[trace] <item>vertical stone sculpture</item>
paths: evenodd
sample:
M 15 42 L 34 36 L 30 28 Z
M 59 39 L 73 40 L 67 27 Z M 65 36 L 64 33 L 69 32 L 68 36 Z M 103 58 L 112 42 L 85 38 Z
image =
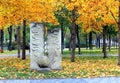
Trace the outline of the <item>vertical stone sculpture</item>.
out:
M 61 30 L 58 28 L 52 29 L 54 30 L 49 30 L 48 33 L 47 39 L 45 42 L 44 39 L 45 37 L 44 28 L 43 24 L 39 23 L 31 23 L 30 26 L 30 69 L 43 70 L 47 70 L 45 69 L 49 70 L 49 68 L 52 69 L 61 69 Z
M 61 57 L 62 59 L 61 54 L 61 29 L 57 28 L 53 29 L 48 31 L 48 41 L 47 39 L 48 45 L 48 55 L 50 62 L 49 67 L 52 69 L 61 69 Z
M 47 56 L 44 55 L 44 28 L 43 24 L 37 23 L 31 23 L 30 26 L 30 61 L 31 59 L 30 64 L 30 68 L 32 69 L 41 70 L 43 70 L 41 69 L 46 67 L 47 68 L 49 64 L 49 60 Z

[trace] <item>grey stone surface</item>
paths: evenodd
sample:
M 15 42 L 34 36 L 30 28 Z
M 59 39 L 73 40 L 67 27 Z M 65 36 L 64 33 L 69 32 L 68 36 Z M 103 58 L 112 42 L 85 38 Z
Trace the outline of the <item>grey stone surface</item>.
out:
M 61 57 L 62 59 L 61 52 L 61 29 L 57 28 L 51 30 L 49 30 L 48 35 L 47 39 L 48 38 L 47 42 L 48 44 L 48 56 L 50 60 L 50 65 L 49 65 L 51 69 L 61 69 Z
M 44 28 L 43 24 L 39 23 L 31 23 L 30 26 L 30 68 L 32 69 L 41 70 L 40 68 L 44 65 L 46 67 L 53 69 L 61 69 L 61 57 L 62 59 L 61 52 L 61 29 L 57 28 L 53 29 L 48 31 L 48 34 L 43 33 L 45 32 L 45 28 Z M 47 38 L 46 42 L 45 39 L 45 38 Z
M 30 83 L 30 80 L 0 80 L 0 83 Z
M 44 56 L 44 28 L 43 24 L 37 23 L 31 23 L 30 26 L 30 61 L 31 59 L 30 64 L 30 68 L 33 69 L 40 70 L 39 64 L 40 65 L 48 66 L 49 65 L 49 61 L 48 57 Z
M 120 77 L 105 77 L 103 78 L 85 78 L 77 79 L 73 78 L 61 79 L 40 79 L 34 80 L 30 79 L 22 80 L 0 80 L 0 83 L 120 83 Z

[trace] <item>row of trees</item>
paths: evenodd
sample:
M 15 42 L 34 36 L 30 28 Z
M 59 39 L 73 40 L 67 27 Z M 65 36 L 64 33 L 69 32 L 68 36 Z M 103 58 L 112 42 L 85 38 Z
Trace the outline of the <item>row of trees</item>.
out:
M 106 52 L 105 35 L 106 27 L 112 24 L 116 25 L 117 28 L 118 26 L 119 38 L 120 39 L 120 6 L 119 8 L 120 1 L 118 0 L 108 0 L 110 1 L 102 0 L 1 0 L 0 3 L 0 21 L 1 29 L 5 29 L 3 28 L 7 25 L 11 26 L 16 25 L 21 26 L 21 22 L 23 25 L 23 54 L 24 56 L 25 54 L 25 50 L 24 45 L 25 47 L 25 42 L 26 28 L 25 30 L 26 25 L 30 23 L 31 21 L 38 22 L 47 23 L 51 23 L 57 25 L 58 25 L 59 22 L 61 24 L 62 32 L 65 30 L 64 25 L 63 27 L 64 22 L 69 25 L 71 34 L 72 53 L 71 56 L 71 62 L 74 62 L 75 58 L 76 41 L 76 37 L 77 37 L 79 32 L 78 31 L 79 26 L 83 28 L 82 29 L 83 31 L 88 33 L 92 31 L 98 32 L 103 32 L 103 46 L 104 58 L 106 58 L 107 57 Z M 119 41 L 119 60 L 118 64 L 120 65 L 120 40 Z M 57 21 L 56 17 L 59 18 Z M 23 56 L 23 60 L 24 59 L 26 58 Z M 79 37 L 78 37 L 78 41 L 79 41 Z M 62 39 L 64 36 L 63 34 Z M 118 21 L 116 20 L 119 19 Z
M 80 27 L 80 25 L 78 31 L 76 31 L 76 35 L 77 33 L 78 35 L 76 43 L 76 45 L 79 49 L 79 47 L 84 47 L 84 48 L 92 50 L 93 48 L 93 46 L 99 49 L 100 48 L 102 47 L 103 40 L 102 42 L 103 36 L 102 37 L 103 33 L 102 32 L 100 33 L 93 31 L 88 32 L 90 33 L 83 32 Z M 105 34 L 106 38 L 106 43 L 110 52 L 111 48 L 111 45 L 115 47 L 116 47 L 116 46 L 118 43 L 117 39 L 118 40 L 117 30 L 116 32 L 115 27 L 114 25 L 111 25 L 107 27 L 106 28 Z M 65 31 L 67 30 L 64 31 L 65 39 L 65 47 L 70 48 L 71 47 L 70 44 L 71 41 L 70 36 L 68 32 L 69 32 L 69 30 Z M 79 52 L 78 52 L 80 55 L 80 52 L 78 49 Z
M 78 27 L 81 28 L 82 26 L 82 30 L 87 33 L 91 33 L 89 34 L 91 35 L 89 39 L 91 39 L 92 33 L 92 31 L 99 33 L 103 32 L 103 53 L 104 53 L 103 57 L 106 58 L 107 58 L 106 49 L 106 43 L 105 41 L 106 37 L 105 35 L 107 27 L 113 25 L 117 27 L 117 26 L 118 24 L 117 18 L 118 14 L 118 11 L 119 1 L 115 0 L 106 1 L 106 0 L 101 1 L 99 0 L 94 0 L 86 1 L 88 0 L 84 1 L 86 0 L 81 1 L 73 0 L 69 0 L 65 2 L 63 8 L 62 6 L 62 11 L 57 12 L 60 13 L 60 14 L 63 18 L 64 16 L 65 22 L 67 18 L 67 20 L 71 28 L 70 27 L 71 36 L 72 52 L 71 58 L 71 62 L 74 62 L 75 55 L 76 41 L 76 36 L 78 40 L 79 43 L 79 37 L 77 37 L 79 33 L 78 31 Z M 92 48 L 91 41 L 89 42 L 90 44 L 90 48 Z M 116 32 L 117 30 L 117 29 L 116 27 Z M 80 52 L 80 49 L 79 50 Z

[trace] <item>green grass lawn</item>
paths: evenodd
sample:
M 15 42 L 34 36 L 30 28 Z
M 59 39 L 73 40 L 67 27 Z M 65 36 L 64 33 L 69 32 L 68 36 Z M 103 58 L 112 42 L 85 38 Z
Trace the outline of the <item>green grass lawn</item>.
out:
M 102 49 L 96 49 L 96 48 L 93 48 L 93 50 L 90 50 L 85 48 L 81 48 L 81 54 L 86 54 L 89 55 L 89 54 L 102 54 Z M 111 51 L 108 51 L 108 49 L 107 49 L 107 52 L 108 54 L 117 54 L 118 53 L 118 49 L 115 48 L 111 48 Z M 2 53 L 2 54 L 17 54 L 17 50 L 12 50 L 12 51 L 9 51 L 9 50 L 4 50 L 4 53 Z M 68 50 L 65 50 L 63 51 L 63 54 L 70 54 L 72 52 Z M 76 54 L 78 54 L 78 49 L 76 48 L 76 51 L 75 52 L 76 52 Z M 23 51 L 21 50 L 21 52 Z M 27 50 L 28 51 L 28 50 Z M 1 53 L 0 54 L 1 54 Z
M 81 48 L 81 54 L 89 54 L 87 55 L 92 54 L 102 54 L 102 49 L 99 49 L 93 48 L 93 50 L 85 49 L 86 48 Z M 118 53 L 118 49 L 114 48 L 113 49 L 112 47 L 110 52 L 107 48 L 107 53 L 110 54 L 117 54 Z M 63 53 L 64 54 L 70 54 L 72 52 L 68 50 L 64 50 Z M 76 52 L 77 55 L 78 53 L 78 49 L 77 48 L 75 52 Z
M 102 56 L 77 56 L 75 60 L 75 62 L 70 62 L 70 57 L 63 57 L 62 62 L 62 70 L 52 70 L 48 72 L 39 72 L 41 71 L 30 70 L 30 60 L 29 58 L 25 60 L 23 60 L 16 58 L 12 58 L 0 59 L 0 79 L 33 79 L 50 78 L 80 78 L 93 77 L 97 77 L 114 76 L 120 76 L 120 68 L 117 64 L 118 57 L 112 56 L 106 59 L 103 59 Z
M 11 50 L 13 51 L 5 50 L 4 49 L 4 53 L 1 54 L 16 54 L 17 52 L 17 50 Z

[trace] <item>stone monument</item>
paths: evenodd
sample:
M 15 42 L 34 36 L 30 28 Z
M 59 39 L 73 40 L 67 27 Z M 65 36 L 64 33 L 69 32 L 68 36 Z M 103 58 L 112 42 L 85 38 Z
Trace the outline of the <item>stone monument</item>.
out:
M 50 61 L 50 65 L 49 65 L 51 69 L 61 69 L 61 29 L 57 28 L 53 29 L 48 31 L 48 42 L 47 40 L 48 44 L 48 56 Z
M 57 28 L 56 29 L 48 30 L 47 39 L 46 41 L 45 38 L 45 29 L 42 23 L 31 23 L 30 26 L 30 69 L 41 70 L 57 69 L 61 69 L 61 56 L 62 58 L 61 53 L 61 30 Z
M 47 56 L 44 55 L 44 28 L 43 24 L 35 23 L 31 23 L 30 26 L 30 61 L 31 59 L 30 64 L 30 68 L 33 69 L 39 70 L 45 67 L 48 68 L 49 64 L 49 60 Z

